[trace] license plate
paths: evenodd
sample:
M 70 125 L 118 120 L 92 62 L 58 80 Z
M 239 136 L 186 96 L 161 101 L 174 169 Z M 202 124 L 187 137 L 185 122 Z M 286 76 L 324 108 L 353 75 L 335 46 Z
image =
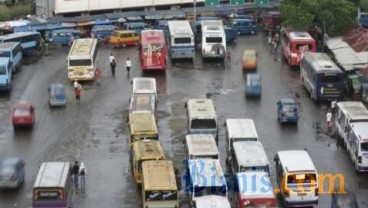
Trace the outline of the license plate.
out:
M 299 193 L 296 195 L 301 196 L 306 196 L 308 194 L 306 193 Z

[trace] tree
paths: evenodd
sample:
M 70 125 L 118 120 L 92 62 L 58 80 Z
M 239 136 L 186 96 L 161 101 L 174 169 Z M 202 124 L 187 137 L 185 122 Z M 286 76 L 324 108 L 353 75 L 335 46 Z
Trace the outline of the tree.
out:
M 280 9 L 284 20 L 283 24 L 284 26 L 291 27 L 297 30 L 306 30 L 313 26 L 317 26 L 321 28 L 325 28 L 327 33 L 331 35 L 339 35 L 343 33 L 350 26 L 354 23 L 356 15 L 356 9 L 354 3 L 360 2 L 358 0 L 286 0 L 282 1 L 281 0 Z

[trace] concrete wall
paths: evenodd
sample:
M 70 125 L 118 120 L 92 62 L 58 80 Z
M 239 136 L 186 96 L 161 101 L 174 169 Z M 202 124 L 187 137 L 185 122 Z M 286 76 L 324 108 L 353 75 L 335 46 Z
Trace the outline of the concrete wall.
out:
M 36 5 L 36 15 L 40 16 L 45 15 L 47 17 L 52 17 L 55 10 L 55 0 L 37 0 L 35 1 Z

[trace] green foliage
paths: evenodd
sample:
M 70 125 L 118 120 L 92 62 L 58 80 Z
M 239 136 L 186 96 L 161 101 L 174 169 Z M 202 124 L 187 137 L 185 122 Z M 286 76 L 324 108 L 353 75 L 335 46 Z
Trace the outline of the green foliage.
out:
M 356 14 L 356 9 L 353 2 L 349 0 L 286 0 L 281 2 L 280 9 L 284 20 L 286 20 L 282 23 L 286 26 L 291 27 L 298 30 L 305 30 L 314 25 L 318 26 L 321 28 L 325 27 L 328 34 L 333 35 L 339 35 L 343 33 L 346 29 L 354 23 Z
M 361 0 L 360 5 L 361 11 L 366 12 L 368 12 L 368 0 Z
M 0 21 L 6 21 L 24 17 L 29 14 L 33 14 L 34 13 L 31 4 L 16 4 L 18 5 L 10 6 L 0 5 Z

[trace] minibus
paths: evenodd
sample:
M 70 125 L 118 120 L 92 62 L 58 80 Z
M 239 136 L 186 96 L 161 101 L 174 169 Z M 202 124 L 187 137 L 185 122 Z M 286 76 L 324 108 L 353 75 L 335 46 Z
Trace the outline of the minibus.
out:
M 32 208 L 48 208 L 52 207 L 65 208 L 73 207 L 72 206 L 73 184 L 71 174 L 71 168 L 70 163 L 66 162 L 45 162 L 41 164 L 35 183 L 32 190 Z
M 138 45 L 140 41 L 140 37 L 138 33 L 136 31 L 132 30 L 116 30 L 112 32 L 110 37 L 109 40 L 109 44 L 113 46 L 114 47 L 124 47 L 134 45 Z
M 258 135 L 255 126 L 254 121 L 251 119 L 240 119 L 236 118 L 234 119 L 226 119 L 225 124 L 225 125 L 226 147 L 228 155 L 229 155 L 233 146 L 232 143 L 238 141 L 258 141 Z
M 80 38 L 81 35 L 79 30 L 69 29 L 61 29 L 57 30 L 54 30 L 51 32 L 52 40 L 51 42 L 55 44 L 66 45 L 67 45 L 71 44 L 71 40 Z
M 130 145 L 131 145 L 136 141 L 142 140 L 144 139 L 159 140 L 158 130 L 156 121 L 154 113 L 150 112 L 142 111 L 137 111 L 132 113 L 131 113 L 128 120 L 129 134 L 130 139 L 129 140 Z
M 243 34 L 252 34 L 252 35 L 257 33 L 257 28 L 256 24 L 253 20 L 249 19 L 233 19 L 231 22 L 231 27 L 237 31 L 238 35 Z
M 110 37 L 112 33 L 117 27 L 113 25 L 94 25 L 91 30 L 91 34 L 94 34 L 94 38 L 101 39 L 105 40 Z
M 5 43 L 0 43 L 0 57 L 4 57 L 9 58 L 10 64 L 12 71 L 12 72 L 16 72 L 20 70 L 23 56 L 22 51 L 22 47 L 20 43 L 18 42 L 7 42 Z
M 318 192 L 319 188 L 318 173 L 307 151 L 303 150 L 286 150 L 277 152 L 274 160 L 276 164 L 276 175 L 277 183 L 279 187 L 281 196 L 283 200 L 286 207 L 307 206 L 312 206 L 318 203 L 319 194 Z
M 219 150 L 218 150 L 214 136 L 210 134 L 191 134 L 186 136 L 185 151 L 187 160 L 196 159 L 203 159 L 207 158 L 212 159 L 220 159 L 219 156 Z

